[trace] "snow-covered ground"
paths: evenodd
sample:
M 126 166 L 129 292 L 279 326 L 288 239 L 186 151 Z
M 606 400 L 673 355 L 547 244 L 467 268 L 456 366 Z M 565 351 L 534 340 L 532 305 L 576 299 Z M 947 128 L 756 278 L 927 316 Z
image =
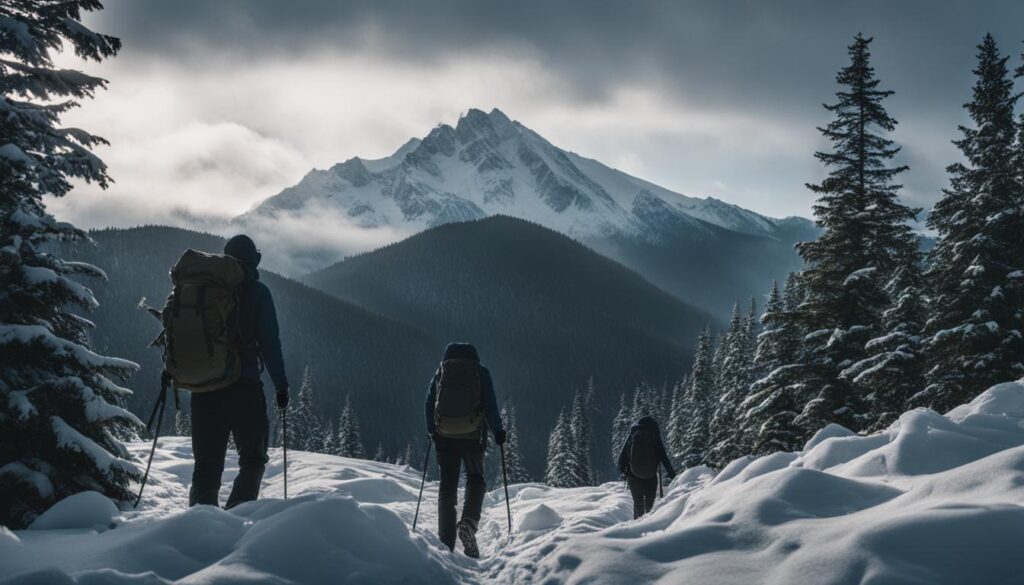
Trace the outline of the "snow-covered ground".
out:
M 838 427 L 826 428 L 801 452 L 738 460 L 714 477 L 705 469 L 690 470 L 678 477 L 650 516 L 631 522 L 630 504 L 621 484 L 566 490 L 531 484 L 510 486 L 515 529 L 511 539 L 507 534 L 504 499 L 500 488 L 487 495 L 480 537 L 483 560 L 448 553 L 434 536 L 436 484 L 428 484 L 417 532 L 409 532 L 420 478 L 415 471 L 390 465 L 305 453 L 289 453 L 289 500 L 283 502 L 280 452 L 273 452 L 261 500 L 228 512 L 204 506 L 185 510 L 191 458 L 187 439 L 163 439 L 140 511 L 119 513 L 94 494 L 80 494 L 42 516 L 33 530 L 0 532 L 0 582 L 33 583 L 331 583 L 658 583 L 897 584 L 1019 584 L 1024 550 L 1024 383 L 998 385 L 945 417 L 925 410 L 909 412 L 885 433 L 861 438 Z M 141 457 L 148 445 L 136 444 L 132 451 Z

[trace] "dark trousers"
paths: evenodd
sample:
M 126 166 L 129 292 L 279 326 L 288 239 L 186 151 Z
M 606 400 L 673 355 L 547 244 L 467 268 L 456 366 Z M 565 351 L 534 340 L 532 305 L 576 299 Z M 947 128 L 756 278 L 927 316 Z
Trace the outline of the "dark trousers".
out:
M 658 481 L 657 477 L 646 479 L 639 478 L 629 474 L 626 480 L 633 500 L 634 514 L 634 519 L 641 517 L 652 509 L 657 489 Z
M 440 540 L 450 549 L 454 549 L 456 534 L 456 511 L 458 484 L 461 465 L 465 464 L 466 487 L 461 519 L 469 524 L 475 532 L 479 523 L 486 486 L 484 475 L 484 466 L 485 444 L 479 439 L 455 439 L 437 436 L 435 442 L 440 481 L 438 501 L 438 532 Z
M 190 493 L 190 506 L 198 504 L 217 505 L 229 437 L 233 435 L 239 458 L 239 471 L 225 507 L 230 508 L 240 503 L 257 499 L 268 456 L 268 424 L 265 399 L 260 381 L 243 378 L 231 386 L 214 392 L 193 394 L 191 398 L 192 437 L 194 468 Z

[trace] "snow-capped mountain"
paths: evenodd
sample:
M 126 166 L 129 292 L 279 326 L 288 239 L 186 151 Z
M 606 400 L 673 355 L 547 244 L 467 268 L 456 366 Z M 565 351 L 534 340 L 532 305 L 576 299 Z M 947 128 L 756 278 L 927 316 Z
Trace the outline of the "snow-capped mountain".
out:
M 502 214 L 529 220 L 584 241 L 620 236 L 633 240 L 658 242 L 669 228 L 677 233 L 683 224 L 694 238 L 707 234 L 708 224 L 743 233 L 774 238 L 787 228 L 779 221 L 716 199 L 687 197 L 611 168 L 599 162 L 556 147 L 540 135 L 495 109 L 488 113 L 472 108 L 453 126 L 441 124 L 422 139 L 412 139 L 387 158 L 375 160 L 352 158 L 325 170 L 312 170 L 297 184 L 263 201 L 239 220 L 326 207 L 341 211 L 356 225 L 365 228 L 396 227 L 418 230 L 438 225 Z

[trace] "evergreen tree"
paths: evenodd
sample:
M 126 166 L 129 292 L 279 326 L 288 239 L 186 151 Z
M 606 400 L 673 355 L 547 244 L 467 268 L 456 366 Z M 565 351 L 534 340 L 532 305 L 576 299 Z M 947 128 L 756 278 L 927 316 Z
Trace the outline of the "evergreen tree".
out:
M 91 241 L 85 232 L 46 213 L 43 196 L 64 197 L 72 188 L 72 181 L 94 182 L 105 189 L 110 181 L 105 164 L 90 150 L 106 141 L 83 130 L 59 127 L 61 116 L 107 83 L 102 79 L 54 66 L 52 55 L 70 47 L 78 57 L 98 61 L 114 56 L 120 48 L 119 39 L 94 33 L 81 24 L 82 13 L 103 8 L 96 0 L 69 0 L 62 3 L 21 1 L 0 3 L 0 149 L 0 434 L 0 524 L 21 529 L 55 501 L 82 490 L 97 490 L 118 501 L 130 498 L 129 483 L 140 475 L 118 437 L 130 436 L 142 424 L 121 406 L 130 391 L 116 385 L 138 367 L 125 360 L 101 356 L 90 350 L 87 331 L 93 324 L 75 312 L 92 310 L 98 305 L 90 290 L 77 281 L 81 277 L 105 279 L 105 273 L 93 265 L 62 260 L 54 251 L 53 242 L 63 241 L 72 246 Z
M 546 484 L 553 487 L 575 487 L 572 471 L 575 465 L 571 443 L 572 439 L 572 431 L 570 425 L 570 419 L 564 409 L 559 414 L 557 421 L 549 439 L 547 457 L 545 480 Z
M 190 408 L 184 408 L 185 403 L 182 403 L 182 407 L 177 409 L 175 415 L 175 435 L 182 437 L 191 437 L 191 427 Z
M 837 422 L 858 430 L 871 420 L 864 401 L 838 372 L 866 356 L 865 345 L 881 331 L 881 316 L 889 301 L 880 286 L 900 267 L 902 262 L 918 244 L 909 224 L 918 211 L 901 204 L 896 195 L 901 186 L 893 181 L 907 166 L 887 166 L 900 150 L 885 134 L 893 131 L 897 123 L 885 110 L 881 102 L 894 92 L 881 90 L 870 63 L 870 39 L 858 34 L 849 48 L 851 63 L 840 71 L 836 81 L 842 86 L 835 104 L 825 106 L 836 118 L 819 131 L 832 142 L 832 151 L 814 153 L 829 171 L 822 183 L 807 186 L 820 196 L 814 208 L 816 223 L 823 231 L 815 241 L 797 244 L 807 267 L 801 275 L 806 296 L 798 314 L 807 330 L 803 367 L 793 371 L 800 379 L 799 387 L 805 394 L 796 403 L 809 399 L 797 421 L 806 437 L 828 422 Z
M 685 399 L 688 417 L 681 453 L 681 462 L 684 467 L 691 467 L 705 463 L 709 452 L 711 407 L 714 395 L 716 375 L 713 366 L 713 354 L 711 328 L 709 324 L 700 335 L 692 369 L 692 379 Z
M 421 464 L 417 461 L 418 457 L 416 456 L 414 447 L 412 441 L 408 441 L 404 454 L 405 465 L 406 465 L 413 469 L 418 469 Z
M 690 406 L 688 402 L 689 394 L 688 390 L 692 382 L 692 378 L 688 376 L 673 386 L 671 406 L 666 432 L 666 448 L 670 457 L 677 464 L 681 459 L 683 450 L 685 433 L 690 417 Z M 624 433 L 628 438 L 629 428 L 628 423 Z
M 1007 57 L 1001 56 L 992 35 L 986 35 L 978 48 L 978 63 L 972 101 L 965 105 L 973 125 L 960 127 L 961 137 L 954 141 L 966 161 L 947 166 L 950 184 L 928 218 L 928 225 L 937 231 L 939 238 L 930 255 L 926 274 L 930 301 L 930 317 L 927 323 L 927 387 L 914 401 L 942 412 L 971 399 L 992 384 L 1018 379 L 1024 374 L 1024 289 L 1024 210 L 1015 140 L 1014 107 L 1019 95 L 1014 93 L 1007 69 Z
M 591 417 L 593 393 L 593 384 L 592 379 L 583 390 L 577 390 L 574 396 L 569 423 L 572 437 L 570 447 L 573 451 L 572 463 L 573 467 L 571 471 L 574 486 L 583 486 L 594 485 L 594 476 L 592 462 L 592 426 Z
M 612 422 L 611 445 L 611 453 L 613 465 L 617 465 L 619 455 L 624 444 L 628 436 L 630 428 L 633 422 L 632 417 L 632 407 L 627 403 L 625 393 L 620 394 L 619 408 Z
M 322 443 L 320 447 L 317 451 L 329 455 L 341 455 L 341 447 L 335 423 L 332 417 L 322 428 Z
M 518 426 L 515 407 L 513 403 L 509 400 L 502 410 L 502 419 L 508 435 L 504 447 L 507 476 L 509 484 L 526 483 L 532 481 L 523 463 L 518 437 Z M 497 477 L 494 485 L 501 485 L 503 477 Z
M 723 356 L 717 376 L 719 397 L 715 406 L 710 425 L 711 448 L 708 458 L 709 464 L 717 468 L 721 468 L 734 459 L 744 454 L 741 429 L 736 423 L 743 403 L 747 397 L 753 378 L 754 331 L 753 304 L 748 315 L 742 317 L 738 304 L 734 309 L 730 324 L 722 343 Z
M 382 443 L 379 442 L 373 457 L 373 461 L 380 462 L 386 462 L 387 459 Z
M 787 276 L 784 286 L 784 293 L 782 299 L 784 305 L 783 309 L 795 315 L 798 312 L 806 297 L 806 292 L 803 279 L 800 273 L 796 272 L 790 272 Z
M 752 382 L 748 395 L 740 406 L 738 420 L 741 431 L 739 442 L 741 452 L 761 455 L 776 450 L 794 450 L 798 445 L 801 434 L 792 420 L 798 415 L 797 402 L 801 393 L 797 382 L 801 348 L 800 325 L 797 318 L 801 296 L 799 278 L 791 274 L 788 279 L 785 298 L 780 293 L 777 283 L 774 283 L 761 318 L 762 331 L 758 336 L 752 366 L 756 379 Z
M 317 452 L 321 451 L 324 443 L 324 431 L 317 413 L 314 394 L 314 381 L 310 367 L 307 363 L 304 369 L 303 376 L 299 392 L 293 404 L 289 409 L 288 417 L 289 427 L 288 448 L 302 451 Z
M 342 412 L 337 431 L 339 448 L 339 455 L 352 458 L 364 458 L 364 452 L 361 440 L 359 422 L 351 400 L 351 395 L 347 395 L 344 408 Z M 406 460 L 406 464 L 412 463 Z
M 875 419 L 865 430 L 872 432 L 885 429 L 907 409 L 909 399 L 924 387 L 924 359 L 921 334 L 926 316 L 922 296 L 922 281 L 918 255 L 914 255 L 886 286 L 886 292 L 895 302 L 883 315 L 884 334 L 869 341 L 866 348 L 870 356 L 854 364 L 842 372 L 841 376 L 853 383 L 867 400 L 869 408 Z

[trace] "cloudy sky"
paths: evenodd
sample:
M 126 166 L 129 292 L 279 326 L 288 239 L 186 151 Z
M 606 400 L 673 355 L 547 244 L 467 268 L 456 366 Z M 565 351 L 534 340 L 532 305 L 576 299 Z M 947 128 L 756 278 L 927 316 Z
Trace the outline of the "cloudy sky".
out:
M 904 176 L 905 196 L 912 204 L 929 209 L 945 182 L 943 168 L 957 157 L 949 142 L 964 115 L 961 105 L 969 96 L 976 43 L 990 31 L 1017 65 L 1024 35 L 1024 3 L 1015 1 L 796 1 L 608 2 L 601 0 L 438 1 L 236 0 L 106 0 L 106 10 L 85 19 L 92 29 L 121 37 L 125 45 L 119 57 L 99 65 L 62 58 L 62 63 L 109 79 L 110 89 L 65 120 L 107 137 L 114 145 L 101 151 L 117 184 L 104 194 L 89 188 L 52 206 L 55 212 L 86 227 L 172 221 L 176 213 L 234 215 L 300 179 L 312 167 L 323 168 L 353 156 L 382 157 L 441 122 L 453 123 L 469 108 L 499 108 L 558 145 L 688 195 L 713 196 L 774 216 L 809 215 L 812 197 L 803 184 L 824 174 L 811 155 L 824 145 L 814 127 L 829 121 L 821 103 L 831 101 L 836 70 L 847 62 L 846 46 L 858 31 L 875 36 L 874 63 L 884 86 L 897 92 L 887 104 L 900 123 L 895 135 L 912 170 Z

